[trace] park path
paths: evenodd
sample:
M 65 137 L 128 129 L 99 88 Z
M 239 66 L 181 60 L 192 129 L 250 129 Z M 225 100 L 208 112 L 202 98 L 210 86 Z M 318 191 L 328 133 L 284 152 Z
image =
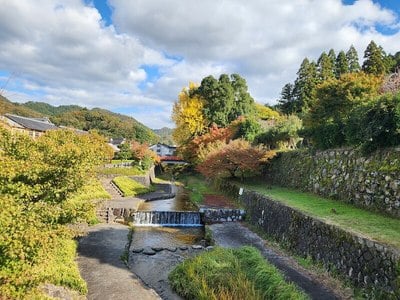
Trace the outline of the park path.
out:
M 107 300 L 111 299 L 116 300 L 150 300 L 161 299 L 153 289 L 147 287 L 125 264 L 121 259 L 128 246 L 128 234 L 130 230 L 128 226 L 115 223 L 106 224 L 102 223 L 88 228 L 85 236 L 80 238 L 78 246 L 78 256 L 77 260 L 82 278 L 86 281 L 88 288 L 87 300 Z M 111 195 L 111 199 L 105 202 L 105 207 L 118 208 L 136 209 L 143 200 L 132 197 L 123 198 L 111 184 L 109 178 L 102 178 L 101 182 L 107 192 Z
M 265 241 L 255 233 L 240 223 L 238 222 L 229 222 L 225 223 L 209 225 L 210 230 L 211 229 L 213 238 L 218 246 L 230 248 L 235 248 L 243 246 L 253 246 L 257 248 L 267 260 L 283 272 L 286 278 L 298 286 L 309 295 L 311 299 L 321 300 L 319 299 L 329 300 L 342 299 L 340 297 L 320 283 L 314 280 L 304 272 L 300 271 L 293 267 L 290 258 L 277 253 L 265 245 Z
M 118 224 L 98 224 L 88 229 L 87 235 L 80 239 L 78 249 L 78 256 L 77 260 L 82 277 L 87 282 L 88 288 L 87 299 L 106 300 L 123 300 L 127 299 L 138 300 L 148 300 L 161 299 L 155 291 L 145 286 L 137 276 L 129 270 L 125 264 L 121 259 L 128 241 L 129 228 L 127 226 Z

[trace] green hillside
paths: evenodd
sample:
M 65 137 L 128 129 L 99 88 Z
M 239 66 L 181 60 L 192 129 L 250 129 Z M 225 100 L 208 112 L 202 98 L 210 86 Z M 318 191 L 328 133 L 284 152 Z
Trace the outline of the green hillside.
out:
M 123 137 L 129 139 L 134 139 L 141 142 L 156 143 L 160 138 L 152 130 L 136 120 L 134 118 L 99 108 L 89 109 L 74 105 L 62 105 L 57 107 L 43 102 L 28 102 L 24 104 L 14 103 L 0 95 L 0 115 L 8 113 L 29 117 L 49 117 L 51 121 L 58 125 L 72 127 L 83 130 L 95 130 L 107 137 Z
M 40 117 L 43 115 L 31 109 L 27 107 L 26 108 L 23 104 L 15 103 L 14 103 L 10 101 L 6 98 L 0 95 L 0 115 L 4 115 L 5 113 L 9 113 L 22 116 L 29 117 Z
M 30 101 L 25 103 L 22 105 L 35 111 L 47 116 L 55 116 L 70 111 L 82 109 L 83 108 L 77 105 L 69 105 L 53 106 L 47 103 L 41 102 L 36 102 Z

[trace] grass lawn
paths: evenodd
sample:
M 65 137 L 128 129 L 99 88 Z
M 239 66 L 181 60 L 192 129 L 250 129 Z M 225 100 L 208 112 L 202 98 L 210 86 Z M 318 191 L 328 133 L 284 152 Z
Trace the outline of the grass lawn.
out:
M 147 171 L 144 171 L 141 169 L 135 166 L 134 167 L 122 168 L 118 167 L 112 168 L 102 168 L 97 171 L 101 174 L 110 175 L 135 176 L 145 175 Z
M 266 187 L 265 183 L 239 183 L 244 187 L 268 196 L 289 206 L 300 210 L 311 216 L 316 217 L 330 224 L 336 225 L 344 229 L 383 243 L 394 246 L 400 250 L 400 220 L 389 217 L 376 213 L 364 210 L 348 204 L 338 201 L 320 197 L 312 194 L 280 187 Z
M 135 196 L 140 194 L 144 194 L 155 190 L 155 188 L 151 186 L 147 187 L 126 176 L 119 176 L 117 177 L 116 177 L 112 180 L 115 185 L 120 189 L 125 197 L 130 196 Z
M 237 249 L 230 249 L 216 248 L 211 251 L 204 252 L 193 258 L 186 260 L 175 268 L 169 275 L 169 281 L 174 290 L 186 299 L 213 299 L 217 300 L 240 299 L 258 300 L 259 299 L 290 299 L 294 300 L 307 299 L 309 298 L 303 293 L 293 284 L 286 282 L 282 274 L 262 257 L 258 250 L 252 247 L 244 247 Z

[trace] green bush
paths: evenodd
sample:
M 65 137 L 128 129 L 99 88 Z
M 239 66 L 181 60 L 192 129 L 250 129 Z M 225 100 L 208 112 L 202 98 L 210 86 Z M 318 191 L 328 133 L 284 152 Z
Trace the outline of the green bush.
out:
M 120 189 L 125 197 L 131 196 L 135 196 L 140 194 L 144 194 L 155 190 L 154 189 L 153 187 L 147 187 L 126 176 L 119 176 L 117 177 L 116 177 L 112 180 L 115 185 Z
M 251 300 L 256 299 L 308 299 L 308 297 L 292 284 L 285 281 L 283 275 L 273 266 L 264 259 L 257 249 L 250 247 L 244 247 L 237 249 L 230 249 L 216 248 L 209 252 L 205 252 L 193 258 L 186 260 L 175 268 L 169 275 L 169 281 L 174 290 L 187 299 L 247 299 Z
M 395 146 L 400 144 L 400 94 L 395 95 L 387 94 L 377 99 L 377 100 L 356 108 L 350 114 L 348 123 L 346 129 L 346 138 L 348 144 L 360 147 L 364 153 L 369 153 L 380 148 Z

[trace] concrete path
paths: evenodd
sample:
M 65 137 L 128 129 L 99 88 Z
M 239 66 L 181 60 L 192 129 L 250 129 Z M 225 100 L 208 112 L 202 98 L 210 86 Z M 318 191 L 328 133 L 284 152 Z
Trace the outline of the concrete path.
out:
M 77 260 L 82 277 L 87 282 L 88 288 L 87 299 L 106 300 L 123 300 L 127 299 L 138 300 L 146 300 L 161 299 L 154 290 L 147 287 L 139 280 L 137 276 L 130 271 L 120 258 L 123 253 L 128 242 L 127 237 L 129 230 L 127 226 L 116 224 L 99 224 L 89 228 L 87 235 L 80 239 L 78 249 L 78 256 Z
M 328 300 L 341 299 L 339 297 L 318 282 L 315 281 L 310 277 L 294 268 L 291 264 L 289 258 L 278 254 L 269 248 L 266 247 L 263 239 L 253 232 L 238 222 L 228 222 L 230 223 L 214 224 L 209 226 L 216 244 L 222 247 L 233 248 L 244 246 L 246 245 L 253 246 L 260 250 L 263 256 L 271 263 L 283 272 L 288 280 L 293 282 L 306 292 L 312 299 L 321 299 Z

